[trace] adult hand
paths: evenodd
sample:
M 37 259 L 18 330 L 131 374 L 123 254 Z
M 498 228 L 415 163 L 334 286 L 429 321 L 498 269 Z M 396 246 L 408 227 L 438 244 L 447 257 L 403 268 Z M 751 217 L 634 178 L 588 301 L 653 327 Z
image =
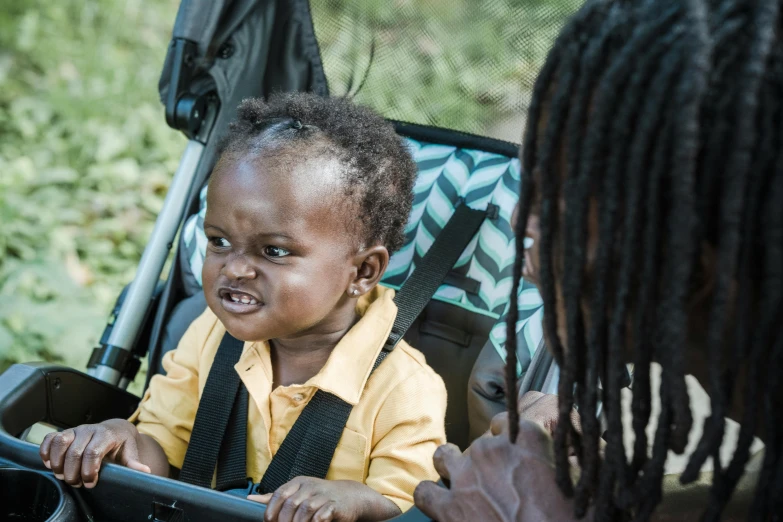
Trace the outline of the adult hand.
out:
M 558 395 L 546 394 L 536 391 L 530 391 L 521 396 L 518 402 L 519 418 L 534 422 L 542 426 L 553 438 L 558 421 L 559 411 Z M 497 435 L 503 430 L 507 430 L 508 418 L 507 411 L 495 416 L 492 420 L 488 434 Z M 571 421 L 577 432 L 581 432 L 581 423 L 579 413 L 575 410 L 571 411 Z
M 559 399 L 557 395 L 551 394 L 546 394 L 536 391 L 530 391 L 521 396 L 518 405 L 518 409 L 520 420 L 528 420 L 540 424 L 553 438 L 559 419 Z M 497 435 L 508 430 L 508 412 L 503 412 L 493 418 L 487 435 Z M 568 452 L 571 469 L 578 475 L 579 465 L 575 450 L 569 446 Z M 573 408 L 570 415 L 572 424 L 577 432 L 581 433 L 581 420 L 577 411 Z M 605 445 L 605 441 L 599 440 L 601 456 Z
M 521 420 L 519 435 L 515 444 L 510 443 L 506 429 L 496 436 L 487 436 L 476 440 L 465 454 L 461 454 L 456 446 L 448 445 L 438 448 L 434 458 L 435 466 L 441 476 L 450 481 L 450 489 L 444 489 L 432 482 L 422 482 L 413 494 L 416 506 L 429 516 L 440 522 L 456 522 L 481 520 L 487 522 L 541 522 L 552 521 L 565 522 L 574 520 L 572 501 L 564 496 L 555 484 L 555 470 L 551 436 L 538 424 L 528 420 Z
M 559 413 L 559 399 L 558 395 L 550 394 L 546 394 L 536 391 L 529 391 L 519 398 L 518 409 L 520 418 L 529 420 L 537 423 L 543 427 L 553 437 L 557 426 Z M 570 415 L 571 421 L 577 432 L 581 432 L 581 421 L 578 412 L 572 408 Z
M 508 416 L 504 413 L 493 418 L 489 432 L 474 442 L 463 455 L 454 444 L 443 446 L 436 451 L 434 458 L 435 467 L 443 478 L 450 481 L 450 489 L 444 489 L 431 482 L 422 482 L 415 492 L 415 505 L 433 519 L 443 522 L 480 520 L 490 522 L 575 521 L 572 501 L 564 496 L 556 485 L 552 438 L 558 417 L 558 399 L 556 395 L 546 395 L 539 392 L 527 392 L 519 401 L 520 429 L 516 444 L 510 444 L 508 433 Z M 575 410 L 572 414 L 572 421 L 579 430 L 579 414 Z M 584 520 L 592 519 L 589 515 Z

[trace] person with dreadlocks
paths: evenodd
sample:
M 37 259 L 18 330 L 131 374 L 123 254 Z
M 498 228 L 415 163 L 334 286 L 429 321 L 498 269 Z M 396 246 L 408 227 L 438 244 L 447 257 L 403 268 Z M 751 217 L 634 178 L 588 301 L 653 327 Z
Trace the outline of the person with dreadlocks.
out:
M 754 433 L 766 444 L 744 520 L 767 521 L 783 518 L 783 432 L 778 421 L 783 401 L 783 107 L 783 30 L 780 0 L 589 0 L 560 33 L 534 88 L 522 153 L 523 174 L 518 238 L 532 216 L 539 220 L 538 258 L 547 343 L 561 369 L 558 421 L 553 441 L 541 427 L 517 416 L 516 394 L 507 394 L 509 420 L 492 431 L 503 435 L 480 438 L 462 455 L 450 445 L 439 450 L 434 462 L 451 489 L 424 482 L 416 489 L 416 505 L 438 520 L 651 520 L 664 495 L 663 474 L 668 451 L 683 453 L 693 424 L 684 376 L 693 374 L 710 394 L 711 413 L 679 482 L 696 482 L 705 460 L 712 459 L 714 469 L 707 499 L 686 520 L 719 520 L 731 501 L 748 464 Z M 620 393 L 626 363 L 634 363 L 633 414 L 634 447 L 629 460 L 623 444 Z M 523 260 L 523 241 L 518 241 L 507 341 L 507 389 L 513 389 L 516 372 L 515 346 L 516 301 Z M 650 370 L 653 361 L 661 365 L 660 414 L 649 453 L 647 433 L 652 397 Z M 742 422 L 736 448 L 728 463 L 718 457 L 727 416 Z M 595 410 L 599 399 L 607 425 L 605 455 L 599 454 L 600 423 Z M 568 446 L 574 447 L 580 465 L 576 482 L 568 465 Z M 582 424 L 578 433 L 568 418 L 577 404 Z

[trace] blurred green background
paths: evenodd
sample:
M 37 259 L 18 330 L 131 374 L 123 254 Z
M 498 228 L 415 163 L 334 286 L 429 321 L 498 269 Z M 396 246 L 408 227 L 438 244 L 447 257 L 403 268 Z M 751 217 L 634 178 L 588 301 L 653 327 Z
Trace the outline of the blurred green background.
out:
M 132 277 L 185 141 L 166 126 L 157 92 L 157 84 L 178 2 L 131 0 L 59 0 L 55 2 L 24 0 L 2 0 L 0 10 L 0 371 L 17 361 L 48 360 L 83 368 L 102 331 L 106 317 L 119 291 Z
M 123 286 L 130 282 L 186 140 L 166 126 L 156 87 L 178 4 L 175 0 L 0 0 L 0 372 L 17 361 L 48 360 L 83 368 L 102 331 L 106 316 Z M 476 0 L 429 0 L 426 5 L 415 0 L 313 1 L 313 13 L 325 22 L 315 28 L 330 47 L 324 58 L 336 94 L 350 83 L 351 69 L 343 66 L 350 61 L 363 69 L 362 57 L 354 54 L 356 40 L 372 33 L 403 56 L 403 60 L 378 60 L 357 99 L 400 119 L 427 110 L 436 112 L 446 124 L 457 126 L 467 118 L 488 135 L 518 141 L 523 126 L 520 103 L 524 104 L 533 78 L 563 18 L 574 9 L 574 0 L 501 0 L 493 2 L 479 25 L 458 8 Z M 410 28 L 426 17 L 448 20 L 450 28 L 463 28 L 457 33 L 445 31 L 436 24 L 426 24 L 427 32 L 415 39 L 394 32 L 396 27 Z M 404 81 L 386 85 L 383 78 L 404 73 Z M 494 58 L 472 68 L 472 57 L 489 55 Z M 360 32 L 350 20 L 361 19 Z

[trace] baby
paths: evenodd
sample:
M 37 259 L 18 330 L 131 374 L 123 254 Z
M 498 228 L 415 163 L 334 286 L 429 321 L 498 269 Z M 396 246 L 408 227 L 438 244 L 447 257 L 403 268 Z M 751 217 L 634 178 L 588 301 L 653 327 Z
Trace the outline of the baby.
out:
M 335 395 L 353 406 L 325 479 L 298 477 L 267 494 L 248 497 L 267 505 L 266 520 L 384 520 L 398 515 L 412 506 L 414 489 L 420 481 L 438 479 L 431 459 L 436 448 L 445 442 L 446 389 L 440 377 L 427 365 L 422 354 L 401 342 L 373 372 L 372 367 L 388 336 L 397 313 L 392 290 L 378 286 L 392 254 L 403 242 L 417 168 L 392 126 L 371 111 L 345 100 L 305 94 L 273 95 L 267 103 L 257 99 L 245 100 L 219 149 L 220 156 L 210 180 L 204 228 L 209 241 L 202 277 L 208 309 L 190 326 L 176 350 L 167 354 L 162 362 L 167 374 L 155 376 L 131 421 L 116 419 L 48 435 L 40 447 L 41 458 L 57 477 L 75 486 L 94 487 L 103 460 L 162 476 L 175 476 L 183 464 L 201 395 L 221 340 L 226 332 L 245 343 L 236 369 L 249 394 L 247 430 L 247 474 L 257 484 L 305 405 L 318 389 Z

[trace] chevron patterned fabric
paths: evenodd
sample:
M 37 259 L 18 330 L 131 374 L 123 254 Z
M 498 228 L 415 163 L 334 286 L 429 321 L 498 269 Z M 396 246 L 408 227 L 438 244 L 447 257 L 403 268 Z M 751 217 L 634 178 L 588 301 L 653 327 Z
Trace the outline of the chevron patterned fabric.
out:
M 513 232 L 510 222 L 511 215 L 518 199 L 520 168 L 519 160 L 498 154 L 406 139 L 420 172 L 414 188 L 414 203 L 406 234 L 406 241 L 403 247 L 393 255 L 382 284 L 398 289 L 410 275 L 462 200 L 471 208 L 486 209 L 489 203 L 499 207 L 498 218 L 485 220 L 476 236 L 460 257 L 452 271 L 472 283 L 468 289 L 445 284 L 438 289 L 434 298 L 499 320 L 490 335 L 490 341 L 504 360 L 505 318 L 512 286 L 512 273 L 515 251 Z M 518 331 L 519 337 L 520 373 L 526 368 L 542 337 L 542 301 L 535 287 L 525 281 L 520 290 Z M 207 241 L 203 231 L 207 186 L 200 193 L 200 211 L 188 219 L 182 233 L 184 275 L 187 287 L 201 287 L 201 272 Z

